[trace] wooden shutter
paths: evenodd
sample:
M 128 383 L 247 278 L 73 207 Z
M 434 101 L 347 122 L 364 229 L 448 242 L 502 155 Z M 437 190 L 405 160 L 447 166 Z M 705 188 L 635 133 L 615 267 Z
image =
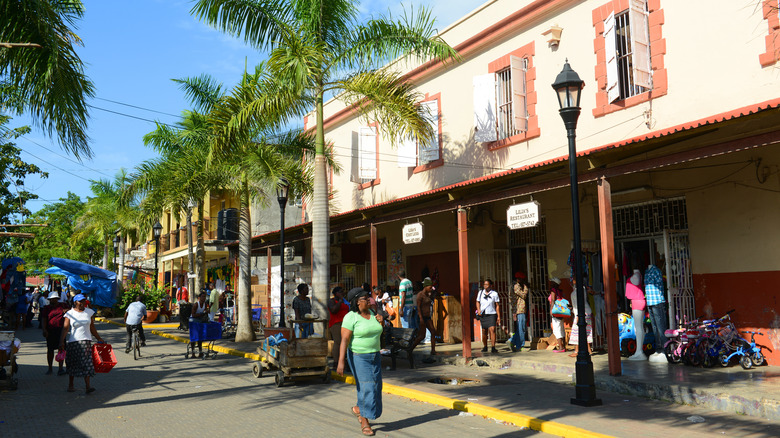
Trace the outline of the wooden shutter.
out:
M 397 163 L 398 167 L 412 167 L 416 166 L 417 158 L 417 143 L 415 139 L 411 137 L 407 137 L 400 142 L 397 147 Z
M 527 102 L 526 98 L 527 94 L 526 89 L 526 70 L 524 67 L 524 59 L 513 55 L 510 56 L 511 82 L 513 97 L 513 115 L 514 129 L 521 132 L 526 132 L 528 128 Z
M 350 165 L 351 163 L 350 172 L 350 181 L 356 183 L 360 183 L 359 171 L 360 141 L 358 132 L 353 131 L 351 134 L 351 156 Z
M 432 141 L 428 145 L 420 144 L 420 152 L 419 156 L 421 165 L 439 159 L 439 109 L 438 100 L 434 100 L 420 103 L 421 109 L 428 118 L 428 121 L 434 134 Z
M 607 85 L 606 89 L 608 96 L 608 101 L 611 103 L 620 98 L 620 92 L 618 84 L 618 68 L 616 44 L 616 35 L 615 33 L 616 25 L 614 13 L 613 11 L 604 22 L 605 55 L 606 60 Z
M 475 133 L 474 136 L 475 141 L 484 142 L 497 141 L 496 96 L 496 85 L 495 74 L 489 74 L 473 77 L 474 114 Z
M 359 178 L 362 180 L 374 180 L 377 176 L 377 164 L 376 160 L 377 136 L 375 128 L 371 127 L 360 127 L 359 164 Z
M 629 19 L 631 34 L 632 66 L 634 84 L 648 89 L 652 89 L 652 80 L 649 35 L 648 15 L 646 9 L 646 4 L 645 0 L 631 0 L 629 10 Z

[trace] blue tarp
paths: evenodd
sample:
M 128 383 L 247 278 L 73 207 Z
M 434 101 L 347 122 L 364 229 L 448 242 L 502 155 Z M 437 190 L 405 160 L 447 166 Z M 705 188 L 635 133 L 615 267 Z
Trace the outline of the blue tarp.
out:
M 87 296 L 91 303 L 99 306 L 108 307 L 113 307 L 115 303 L 116 286 L 116 274 L 112 272 L 82 262 L 71 260 L 52 257 L 48 261 L 53 267 L 46 270 L 46 273 L 54 275 L 63 275 L 67 277 L 69 285 L 75 289 L 77 289 Z

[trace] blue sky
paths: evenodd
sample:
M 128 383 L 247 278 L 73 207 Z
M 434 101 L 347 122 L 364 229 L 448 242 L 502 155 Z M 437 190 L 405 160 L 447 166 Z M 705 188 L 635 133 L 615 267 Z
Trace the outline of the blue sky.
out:
M 85 44 L 77 50 L 84 63 L 87 74 L 95 85 L 96 97 L 89 102 L 92 106 L 89 130 L 94 157 L 81 163 L 61 149 L 55 140 L 45 136 L 37 130 L 17 140 L 17 145 L 23 149 L 22 157 L 25 161 L 39 165 L 49 173 L 48 179 L 28 178 L 25 187 L 41 198 L 28 204 L 33 212 L 45 204 L 65 196 L 70 191 L 84 198 L 90 195 L 88 179 L 111 179 L 121 167 L 131 169 L 144 160 L 154 158 L 154 152 L 143 145 L 142 136 L 154 129 L 153 119 L 173 124 L 179 113 L 190 106 L 171 79 L 196 76 L 206 72 L 229 86 L 236 82 L 244 67 L 245 58 L 250 67 L 263 59 L 261 54 L 240 42 L 208 27 L 190 15 L 191 1 L 137 0 L 130 2 L 114 0 L 85 0 L 86 12 L 76 31 Z M 369 0 L 360 2 L 360 10 L 365 15 L 401 12 L 403 7 L 426 5 L 437 19 L 437 28 L 442 29 L 481 4 L 481 0 L 415 0 L 409 1 Z M 24 117 L 14 118 L 13 125 L 30 124 Z

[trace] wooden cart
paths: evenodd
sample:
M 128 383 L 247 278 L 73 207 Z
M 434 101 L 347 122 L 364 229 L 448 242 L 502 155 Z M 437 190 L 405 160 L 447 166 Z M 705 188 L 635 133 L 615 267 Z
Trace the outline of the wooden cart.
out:
M 16 375 L 18 371 L 18 367 L 16 357 L 17 348 L 14 344 L 15 337 L 13 331 L 0 331 L 0 342 L 3 342 L 5 346 L 10 342 L 9 353 L 4 350 L 0 351 L 0 368 L 4 369 L 4 378 L 0 379 L 0 388 L 7 388 L 12 390 L 16 390 L 18 385 L 18 378 Z
M 295 339 L 291 329 L 287 328 L 265 328 L 266 338 L 256 352 L 265 360 L 253 364 L 253 375 L 257 378 L 262 377 L 264 371 L 275 369 L 275 382 L 278 388 L 283 386 L 286 380 L 290 380 L 301 377 L 320 377 L 325 384 L 330 381 L 331 371 L 327 364 L 328 344 L 325 338 L 317 337 L 302 339 Z M 272 335 L 282 332 L 285 338 L 290 340 L 287 342 L 283 342 L 278 345 L 269 345 L 268 338 Z

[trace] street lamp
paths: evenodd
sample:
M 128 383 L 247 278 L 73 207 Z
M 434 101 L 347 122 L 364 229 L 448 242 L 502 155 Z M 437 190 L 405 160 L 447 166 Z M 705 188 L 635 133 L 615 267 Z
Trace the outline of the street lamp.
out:
M 118 270 L 117 256 L 120 240 L 120 238 L 118 234 L 117 234 L 113 240 L 114 258 L 115 269 L 118 275 L 119 268 Z
M 188 282 L 189 298 L 190 302 L 194 302 L 196 294 L 194 289 L 195 281 L 194 273 L 195 271 L 195 262 L 193 252 L 193 246 L 192 239 L 193 241 L 192 228 L 192 211 L 197 207 L 197 203 L 193 199 L 189 199 L 187 206 L 187 223 L 188 257 Z
M 277 185 L 276 191 L 281 213 L 280 236 L 280 271 L 281 275 L 280 296 L 280 320 L 279 327 L 286 327 L 285 318 L 285 305 L 284 300 L 285 278 L 284 265 L 285 259 L 284 248 L 285 242 L 284 238 L 285 222 L 285 209 L 288 201 L 289 187 L 289 183 L 283 176 Z
M 153 231 L 153 235 L 155 242 L 155 267 L 154 286 L 156 290 L 158 286 L 158 265 L 159 247 L 159 243 L 162 230 L 162 226 L 158 221 L 152 227 Z
M 575 365 L 576 377 L 575 398 L 570 399 L 572 404 L 583 406 L 597 406 L 602 404 L 601 399 L 596 398 L 593 365 L 588 351 L 587 336 L 587 322 L 585 314 L 585 295 L 582 268 L 582 262 L 577 169 L 576 156 L 576 127 L 578 118 L 580 114 L 580 101 L 581 93 L 584 83 L 566 60 L 563 69 L 552 85 L 557 93 L 561 116 L 566 127 L 568 140 L 572 213 L 574 248 L 574 277 L 576 281 L 576 295 L 578 304 L 578 328 L 580 335 L 578 341 L 578 352 Z

